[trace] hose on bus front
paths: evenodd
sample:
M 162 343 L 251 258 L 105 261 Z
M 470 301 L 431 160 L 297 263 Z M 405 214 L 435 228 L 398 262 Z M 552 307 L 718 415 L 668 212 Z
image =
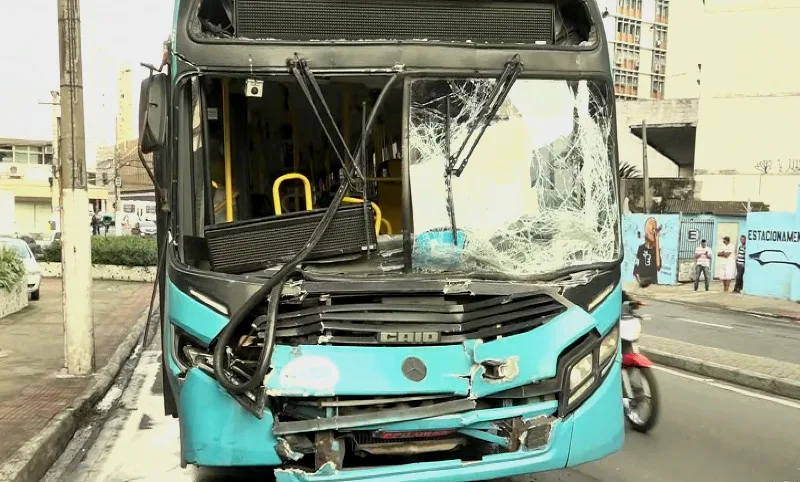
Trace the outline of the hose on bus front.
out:
M 297 270 L 297 266 L 305 260 L 316 246 L 332 222 L 347 192 L 351 187 L 352 178 L 348 175 L 344 179 L 320 222 L 303 248 L 274 275 L 233 314 L 229 322 L 220 334 L 213 352 L 213 365 L 214 373 L 221 386 L 232 393 L 241 394 L 254 389 L 260 385 L 268 372 L 275 343 L 275 335 L 278 307 L 283 286 L 290 276 Z M 255 372 L 250 379 L 242 383 L 238 383 L 230 378 L 225 370 L 227 350 L 235 332 L 269 293 L 264 346 L 260 353 Z M 350 157 L 351 167 L 358 166 L 363 152 L 361 144 L 366 142 L 376 121 L 377 113 L 390 89 L 400 77 L 400 72 L 395 72 L 386 84 L 376 100 L 365 126 L 354 158 Z M 320 124 L 324 125 L 308 91 L 304 88 L 304 93 L 314 109 Z M 349 171 L 345 159 L 340 158 L 344 168 Z M 298 78 L 301 87 L 305 84 Z M 312 75 L 309 80 L 315 83 Z M 365 185 L 365 202 L 366 200 L 366 183 Z M 319 92 L 318 86 L 314 89 Z
M 330 205 L 324 214 L 322 219 L 315 229 L 305 246 L 274 275 L 235 312 L 228 323 L 219 336 L 213 354 L 213 365 L 214 373 L 219 383 L 227 390 L 233 393 L 240 394 L 253 390 L 259 386 L 268 372 L 275 343 L 275 329 L 280 298 L 284 284 L 295 271 L 298 265 L 304 261 L 316 246 L 330 225 L 350 186 L 346 178 L 340 186 Z M 230 378 L 225 368 L 227 360 L 227 350 L 235 332 L 240 327 L 247 317 L 263 300 L 269 294 L 264 345 L 259 356 L 255 372 L 250 379 L 242 383 L 238 383 Z

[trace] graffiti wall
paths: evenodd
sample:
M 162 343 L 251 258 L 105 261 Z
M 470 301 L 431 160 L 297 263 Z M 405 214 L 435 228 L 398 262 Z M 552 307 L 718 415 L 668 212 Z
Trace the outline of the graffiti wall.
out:
M 746 294 L 800 301 L 800 200 L 794 213 L 763 212 L 747 214 L 747 233 L 744 290 Z
M 680 230 L 680 215 L 663 215 L 632 214 L 623 216 L 623 238 L 624 258 L 622 266 L 622 282 L 636 281 L 638 279 L 650 281 L 657 284 L 677 284 L 678 241 Z

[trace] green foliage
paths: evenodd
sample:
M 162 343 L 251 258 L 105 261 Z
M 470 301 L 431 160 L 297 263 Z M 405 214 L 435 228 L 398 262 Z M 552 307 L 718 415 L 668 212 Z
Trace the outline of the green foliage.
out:
M 640 171 L 634 166 L 626 162 L 621 162 L 619 169 L 619 177 L 623 179 L 629 179 L 641 177 Z
M 26 276 L 26 271 L 23 263 L 15 251 L 4 248 L 0 248 L 0 289 L 9 292 Z
M 92 246 L 92 263 L 103 265 L 138 266 L 157 266 L 157 246 L 155 237 L 125 236 L 93 236 L 91 240 Z M 44 262 L 61 262 L 61 242 L 55 241 L 44 250 Z

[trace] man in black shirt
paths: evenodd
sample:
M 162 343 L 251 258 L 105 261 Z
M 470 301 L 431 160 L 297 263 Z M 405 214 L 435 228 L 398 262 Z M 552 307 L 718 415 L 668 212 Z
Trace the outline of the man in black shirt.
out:
M 652 284 L 658 284 L 658 280 L 657 276 L 661 266 L 661 256 L 659 242 L 659 230 L 655 218 L 651 217 L 645 221 L 644 232 L 644 243 L 638 247 L 633 273 L 640 286 Z
M 736 280 L 734 289 L 734 293 L 741 293 L 743 289 L 743 279 L 745 271 L 746 238 L 743 234 L 740 238 L 740 245 L 737 251 L 736 262 Z

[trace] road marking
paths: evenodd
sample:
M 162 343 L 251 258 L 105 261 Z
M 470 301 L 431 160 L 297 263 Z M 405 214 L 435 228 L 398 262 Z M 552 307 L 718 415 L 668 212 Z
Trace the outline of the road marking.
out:
M 699 382 L 746 396 L 775 403 L 792 408 L 800 410 L 800 403 L 777 397 L 772 396 L 726 384 L 711 378 L 705 378 L 688 374 L 672 369 L 659 366 L 653 366 L 657 370 L 666 372 L 679 377 Z
M 770 321 L 775 321 L 783 323 L 792 323 L 792 321 L 776 317 L 765 316 L 763 315 L 752 313 L 742 313 L 746 315 L 753 317 Z
M 676 318 L 676 319 L 684 322 L 691 323 L 708 326 L 721 328 L 726 329 L 733 329 L 733 327 L 731 326 L 717 324 L 705 322 L 698 321 L 686 318 Z

